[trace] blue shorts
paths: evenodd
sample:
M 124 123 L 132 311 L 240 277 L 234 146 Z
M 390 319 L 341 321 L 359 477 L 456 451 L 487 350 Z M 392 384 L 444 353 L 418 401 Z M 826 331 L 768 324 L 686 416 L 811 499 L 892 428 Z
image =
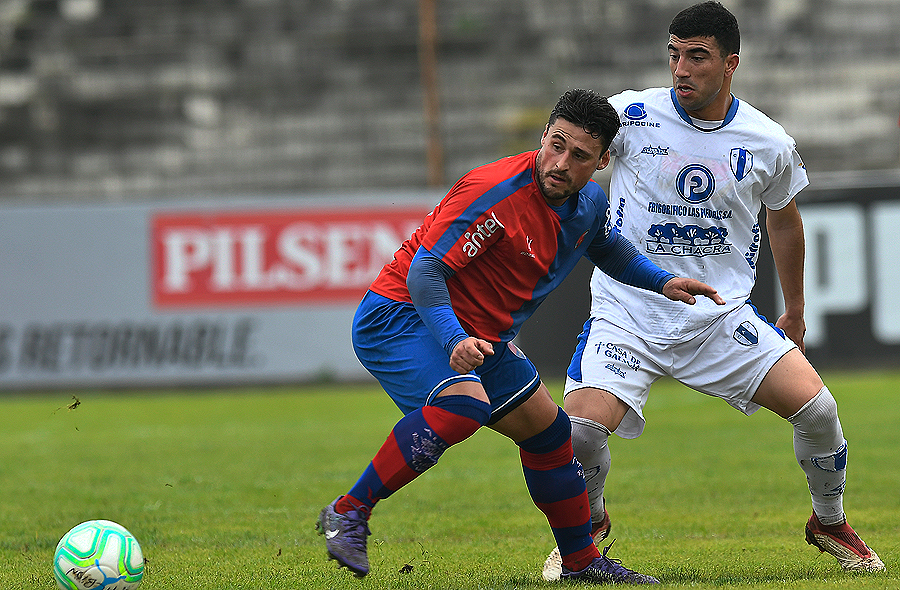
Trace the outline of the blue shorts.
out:
M 492 410 L 490 424 L 495 423 L 530 397 L 540 386 L 540 378 L 533 363 L 512 343 L 494 344 L 494 355 L 485 357 L 485 363 L 472 372 L 463 375 L 450 368 L 447 354 L 425 325 L 411 303 L 398 302 L 369 291 L 364 297 L 355 314 L 352 327 L 352 339 L 355 352 L 363 366 L 375 377 L 402 412 L 407 414 L 428 404 L 447 386 L 465 380 L 480 382 L 488 396 Z

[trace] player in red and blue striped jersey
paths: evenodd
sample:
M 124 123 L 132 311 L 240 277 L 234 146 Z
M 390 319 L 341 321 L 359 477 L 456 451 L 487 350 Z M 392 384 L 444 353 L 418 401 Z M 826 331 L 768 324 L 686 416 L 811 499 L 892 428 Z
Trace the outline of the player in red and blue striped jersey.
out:
M 519 446 L 526 482 L 535 504 L 545 513 L 560 548 L 565 576 L 596 582 L 657 583 L 655 578 L 634 572 L 600 554 L 591 539 L 591 522 L 583 475 L 571 448 L 571 422 L 543 385 L 535 367 L 512 342 L 522 324 L 584 256 L 615 279 L 692 305 L 697 294 L 724 303 L 712 287 L 692 279 L 675 277 L 649 261 L 611 226 L 606 195 L 590 177 L 609 163 L 608 147 L 619 128 L 619 118 L 605 98 L 586 90 L 570 90 L 562 96 L 550 116 L 538 149 L 476 168 L 459 180 L 384 268 L 363 299 L 353 321 L 353 344 L 359 360 L 378 380 L 404 414 L 353 488 L 323 509 L 317 524 L 330 556 L 362 577 L 369 572 L 366 544 L 369 517 L 376 504 L 435 464 L 445 450 L 486 425 L 512 439 Z

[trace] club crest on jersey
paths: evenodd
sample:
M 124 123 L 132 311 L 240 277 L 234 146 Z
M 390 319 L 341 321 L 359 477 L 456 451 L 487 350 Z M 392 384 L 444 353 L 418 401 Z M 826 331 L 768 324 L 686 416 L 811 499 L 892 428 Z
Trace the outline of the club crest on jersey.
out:
M 585 237 L 586 237 L 590 230 L 587 230 L 578 238 L 573 249 L 577 250 L 582 243 Z
M 745 321 L 738 326 L 733 335 L 733 338 L 739 343 L 746 346 L 755 346 L 758 342 L 758 333 L 754 325 L 750 321 Z
M 730 166 L 735 178 L 739 181 L 743 180 L 751 171 L 753 164 L 753 154 L 749 151 L 743 148 L 733 148 L 730 153 Z

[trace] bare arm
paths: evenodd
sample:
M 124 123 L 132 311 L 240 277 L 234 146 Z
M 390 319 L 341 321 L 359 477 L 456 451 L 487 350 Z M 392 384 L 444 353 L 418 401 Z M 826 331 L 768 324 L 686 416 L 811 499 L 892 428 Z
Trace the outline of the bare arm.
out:
M 794 199 L 787 206 L 779 210 L 766 209 L 766 226 L 770 245 L 785 303 L 785 312 L 776 322 L 776 326 L 783 330 L 788 337 L 797 344 L 801 351 L 806 352 L 803 340 L 806 329 L 804 317 L 805 305 L 803 276 L 805 255 L 805 243 L 802 219 Z

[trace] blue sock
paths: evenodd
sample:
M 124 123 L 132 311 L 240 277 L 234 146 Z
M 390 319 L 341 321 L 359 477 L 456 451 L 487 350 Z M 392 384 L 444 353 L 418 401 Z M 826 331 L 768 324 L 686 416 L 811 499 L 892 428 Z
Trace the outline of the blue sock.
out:
M 455 395 L 436 398 L 431 405 L 420 408 L 404 416 L 395 426 L 390 435 L 355 485 L 336 506 L 337 512 L 344 512 L 351 506 L 368 514 L 379 500 L 386 498 L 435 464 L 446 449 L 470 436 L 489 420 L 491 408 L 488 403 L 467 396 Z
M 571 443 L 571 425 L 568 415 L 560 408 L 556 420 L 544 431 L 519 443 L 520 451 L 526 483 L 535 505 L 546 515 L 560 551 L 564 566 L 573 571 L 578 571 L 590 564 L 599 553 L 590 536 L 591 526 L 590 508 L 581 464 L 575 459 Z

